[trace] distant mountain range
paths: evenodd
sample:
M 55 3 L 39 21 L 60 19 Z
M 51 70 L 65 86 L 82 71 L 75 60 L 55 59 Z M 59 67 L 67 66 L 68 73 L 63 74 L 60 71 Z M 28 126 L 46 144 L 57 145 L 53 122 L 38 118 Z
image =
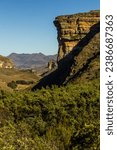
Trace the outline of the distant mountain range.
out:
M 11 53 L 8 57 L 10 59 L 11 59 L 17 68 L 24 69 L 37 68 L 41 67 L 46 66 L 48 62 L 52 59 L 55 61 L 57 60 L 57 55 L 45 55 L 42 53 L 38 53 L 26 54 L 22 53 L 24 54 Z

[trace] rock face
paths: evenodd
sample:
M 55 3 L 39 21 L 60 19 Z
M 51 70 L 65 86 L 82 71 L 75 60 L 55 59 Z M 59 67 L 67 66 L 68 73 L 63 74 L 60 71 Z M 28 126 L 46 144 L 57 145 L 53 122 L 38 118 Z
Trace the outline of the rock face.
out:
M 90 31 L 92 26 L 98 22 L 99 22 L 100 16 L 100 12 L 98 11 L 91 11 L 87 13 L 82 13 L 71 15 L 62 16 L 56 17 L 54 23 L 57 29 L 58 33 L 58 41 L 59 45 L 58 56 L 58 61 L 60 60 L 72 51 L 75 47 L 81 40 L 81 39 L 85 37 L 88 32 Z M 94 30 L 94 28 L 91 29 Z
M 53 23 L 57 26 L 58 34 L 59 49 L 58 56 L 58 67 L 49 74 L 40 80 L 39 83 L 31 90 L 35 90 L 43 87 L 55 85 L 61 86 L 70 83 L 78 84 L 80 82 L 87 82 L 90 80 L 95 80 L 99 81 L 100 71 L 100 32 L 99 11 L 90 11 L 92 12 L 65 16 L 57 17 Z
M 57 66 L 56 62 L 52 59 L 48 62 L 48 69 L 51 70 L 55 68 Z
M 14 68 L 14 66 L 13 62 L 9 59 L 0 55 L 0 68 L 7 68 L 5 69 L 9 68 L 12 69 L 10 68 Z

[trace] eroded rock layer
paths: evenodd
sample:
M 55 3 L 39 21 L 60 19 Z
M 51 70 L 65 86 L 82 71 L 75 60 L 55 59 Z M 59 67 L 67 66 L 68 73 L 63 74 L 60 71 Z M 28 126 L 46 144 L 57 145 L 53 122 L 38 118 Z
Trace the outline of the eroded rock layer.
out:
M 58 34 L 58 41 L 59 45 L 58 56 L 58 61 L 60 60 L 72 51 L 82 38 L 84 38 L 90 30 L 95 30 L 95 28 L 92 28 L 93 25 L 99 22 L 100 18 L 100 12 L 98 11 L 91 11 L 87 13 L 80 13 L 72 15 L 68 15 L 56 17 L 54 23 L 57 28 Z

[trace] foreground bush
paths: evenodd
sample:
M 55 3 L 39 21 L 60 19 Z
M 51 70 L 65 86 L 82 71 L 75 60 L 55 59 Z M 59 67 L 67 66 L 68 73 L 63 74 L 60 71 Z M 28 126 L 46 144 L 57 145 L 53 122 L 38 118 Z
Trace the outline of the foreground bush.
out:
M 1 113 L 0 120 L 0 149 L 9 150 L 14 150 L 18 149 L 23 150 L 99 150 L 99 113 L 100 115 L 99 108 L 99 84 L 96 80 L 83 85 L 79 83 L 80 84 L 73 85 L 71 84 L 65 87 L 53 87 L 52 89 L 48 88 L 33 92 L 29 91 L 20 93 L 16 92 L 12 94 L 9 94 L 4 92 L 0 92 L 0 115 Z

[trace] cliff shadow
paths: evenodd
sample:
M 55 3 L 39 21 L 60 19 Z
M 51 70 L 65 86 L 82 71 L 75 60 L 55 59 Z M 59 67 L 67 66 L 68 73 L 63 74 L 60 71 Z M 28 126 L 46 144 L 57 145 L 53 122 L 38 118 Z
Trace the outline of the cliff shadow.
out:
M 32 89 L 33 91 L 37 89 L 41 89 L 43 87 L 45 88 L 47 86 L 51 87 L 53 85 L 58 85 L 58 86 L 62 85 L 65 81 L 66 79 L 69 75 L 71 71 L 71 67 L 74 63 L 74 57 L 79 55 L 79 54 L 83 49 L 91 40 L 96 34 L 100 32 L 100 22 L 97 23 L 90 28 L 90 30 L 84 38 L 83 37 L 79 43 L 78 41 L 78 43 L 72 50 L 69 54 L 68 54 L 62 59 L 58 62 L 58 68 L 57 68 L 41 79 L 38 84 L 33 87 Z

